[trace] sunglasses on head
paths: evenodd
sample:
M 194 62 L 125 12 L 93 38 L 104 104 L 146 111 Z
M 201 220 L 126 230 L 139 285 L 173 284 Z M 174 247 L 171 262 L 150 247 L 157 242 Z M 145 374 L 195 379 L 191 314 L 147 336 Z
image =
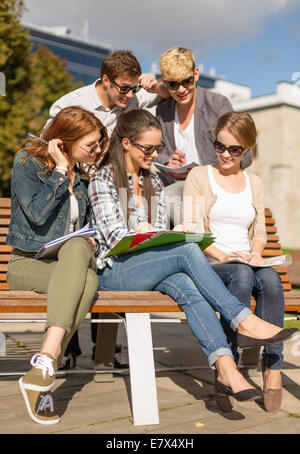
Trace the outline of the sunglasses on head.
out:
M 217 140 L 215 140 L 214 145 L 214 147 L 217 153 L 223 153 L 227 150 L 229 154 L 233 157 L 237 157 L 241 155 L 245 149 L 244 147 L 240 146 L 233 145 L 228 147 L 222 143 Z
M 177 91 L 181 85 L 185 88 L 187 88 L 193 84 L 194 84 L 194 76 L 191 76 L 179 82 L 177 81 L 165 81 L 167 88 L 171 90 L 172 91 Z
M 136 147 L 140 149 L 144 154 L 146 156 L 150 156 L 153 152 L 157 151 L 159 153 L 162 151 L 165 146 L 164 142 L 160 144 L 155 146 L 150 145 L 148 146 L 142 145 L 138 143 L 131 141 L 131 144 Z
M 135 94 L 141 90 L 142 86 L 141 84 L 138 84 L 133 87 L 125 86 L 121 86 L 116 83 L 113 79 L 110 79 L 111 83 L 113 83 L 119 90 L 120 94 L 126 94 L 130 91 L 132 91 L 133 94 Z

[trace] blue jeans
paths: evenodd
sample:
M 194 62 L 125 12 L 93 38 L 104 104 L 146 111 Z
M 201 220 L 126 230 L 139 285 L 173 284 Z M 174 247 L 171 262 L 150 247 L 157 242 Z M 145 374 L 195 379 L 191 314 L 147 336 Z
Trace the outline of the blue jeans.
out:
M 279 327 L 283 327 L 284 311 L 284 296 L 280 277 L 275 269 L 267 267 L 257 267 L 253 268 L 245 264 L 235 264 L 226 263 L 222 264 L 213 265 L 213 269 L 223 281 L 226 286 L 231 293 L 248 307 L 250 306 L 252 294 L 256 300 L 256 315 L 262 319 Z M 281 343 L 264 347 L 262 354 L 266 367 L 271 369 L 278 370 L 282 368 L 283 358 L 283 344 Z M 239 358 L 237 350 L 236 335 L 231 329 L 226 321 L 221 317 L 221 322 L 229 343 L 231 347 L 237 363 Z
M 117 256 L 112 268 L 107 267 L 99 272 L 99 289 L 111 291 L 117 290 L 130 291 L 145 291 L 156 290 L 169 295 L 180 305 L 185 313 L 191 330 L 198 340 L 208 358 L 208 362 L 211 367 L 218 358 L 225 355 L 233 356 L 225 335 L 215 310 L 221 314 L 234 331 L 239 324 L 253 312 L 249 309 L 229 292 L 210 266 L 198 245 L 194 243 L 186 243 L 179 245 L 174 244 L 153 248 L 133 254 Z

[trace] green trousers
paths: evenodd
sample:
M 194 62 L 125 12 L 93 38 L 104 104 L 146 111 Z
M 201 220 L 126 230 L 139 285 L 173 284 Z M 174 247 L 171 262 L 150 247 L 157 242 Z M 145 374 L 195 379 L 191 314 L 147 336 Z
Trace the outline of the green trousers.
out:
M 47 319 L 45 330 L 51 326 L 61 327 L 67 331 L 62 343 L 59 364 L 69 341 L 89 311 L 98 288 L 97 267 L 94 255 L 88 242 L 82 238 L 76 237 L 69 240 L 60 248 L 57 260 L 49 259 L 34 260 L 34 253 L 13 249 L 8 266 L 7 281 L 12 290 L 28 290 L 47 294 Z

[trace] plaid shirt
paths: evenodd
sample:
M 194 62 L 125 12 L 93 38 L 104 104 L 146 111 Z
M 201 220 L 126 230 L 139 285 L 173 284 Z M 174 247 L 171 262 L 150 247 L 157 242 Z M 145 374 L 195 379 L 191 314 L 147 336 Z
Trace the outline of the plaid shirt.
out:
M 148 222 L 147 209 L 136 206 L 132 201 L 134 201 L 133 184 L 133 177 L 128 173 L 128 177 L 131 196 L 130 205 L 133 209 L 130 215 L 130 223 L 133 227 L 129 228 L 125 219 L 124 210 L 127 215 L 127 206 L 125 206 L 123 211 L 121 207 L 121 201 L 114 184 L 111 166 L 105 166 L 99 171 L 93 174 L 90 181 L 88 192 L 92 210 L 92 223 L 96 230 L 95 238 L 99 241 L 100 247 L 100 252 L 97 258 L 97 264 L 99 269 L 103 269 L 108 265 L 112 267 L 114 259 L 114 255 L 106 259 L 104 257 L 125 235 L 135 233 L 135 226 L 141 222 Z M 157 205 L 156 221 L 153 226 L 155 230 L 164 230 L 168 228 L 168 217 L 166 208 L 162 182 L 157 175 L 151 174 L 153 187 L 156 195 Z M 143 189 L 143 170 L 141 169 L 140 173 L 139 184 Z M 127 189 L 121 188 L 123 192 L 125 201 L 127 201 Z

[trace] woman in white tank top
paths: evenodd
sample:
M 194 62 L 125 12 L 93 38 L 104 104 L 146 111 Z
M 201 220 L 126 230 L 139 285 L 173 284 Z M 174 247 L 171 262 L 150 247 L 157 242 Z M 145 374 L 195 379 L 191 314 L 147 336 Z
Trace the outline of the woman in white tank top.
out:
M 280 277 L 274 269 L 269 267 L 261 267 L 264 263 L 262 256 L 266 240 L 262 184 L 259 177 L 241 170 L 240 163 L 246 152 L 255 145 L 257 135 L 255 125 L 249 114 L 229 112 L 218 119 L 214 145 L 219 162 L 213 166 L 199 167 L 193 169 L 188 176 L 184 191 L 184 210 L 193 199 L 193 223 L 199 226 L 204 224 L 204 230 L 212 232 L 216 239 L 213 245 L 209 246 L 204 252 L 216 272 L 233 295 L 250 308 L 252 294 L 256 299 L 256 315 L 269 322 L 282 327 L 284 314 L 284 297 Z M 280 409 L 282 394 L 281 376 L 280 372 L 283 360 L 283 347 L 281 343 L 265 347 L 262 353 L 262 366 L 264 386 L 264 403 L 266 411 L 275 412 Z M 221 321 L 237 363 L 238 357 L 236 335 L 224 320 Z M 218 404 L 226 411 L 233 409 L 231 398 L 218 395 Z M 201 211 L 195 208 L 199 200 L 201 196 Z M 185 217 L 184 224 L 188 224 Z

